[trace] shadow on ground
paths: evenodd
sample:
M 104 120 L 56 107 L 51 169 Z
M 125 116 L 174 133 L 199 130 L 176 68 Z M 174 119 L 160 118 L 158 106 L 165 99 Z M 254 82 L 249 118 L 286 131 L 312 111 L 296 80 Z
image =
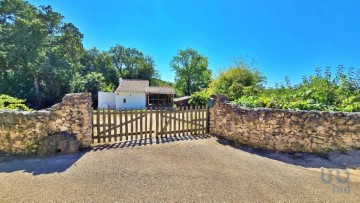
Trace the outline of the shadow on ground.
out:
M 34 175 L 48 174 L 55 173 L 61 173 L 65 171 L 76 163 L 86 152 L 93 151 L 99 151 L 112 148 L 128 148 L 135 147 L 158 144 L 163 144 L 176 142 L 188 140 L 197 140 L 210 138 L 212 136 L 204 135 L 199 136 L 193 135 L 188 135 L 186 136 L 177 136 L 161 137 L 158 139 L 143 139 L 107 144 L 97 145 L 86 151 L 79 152 L 75 154 L 69 155 L 63 155 L 47 157 L 25 157 L 9 155 L 2 153 L 0 155 L 0 173 L 8 173 L 17 172 L 21 171 L 25 173 L 30 173 Z
M 0 173 L 10 173 L 14 172 L 21 171 L 25 173 L 31 173 L 34 175 L 48 174 L 55 173 L 60 173 L 65 171 L 77 162 L 86 152 L 79 152 L 71 155 L 64 155 L 48 157 L 43 158 L 25 157 L 16 157 L 11 160 L 8 160 L 2 163 L 0 161 Z
M 116 148 L 127 148 L 143 146 L 157 144 L 163 144 L 176 142 L 190 140 L 194 140 L 207 139 L 211 137 L 210 135 L 179 135 L 175 136 L 169 136 L 159 137 L 158 139 L 154 138 L 141 139 L 137 140 L 123 141 L 107 144 L 101 144 L 97 145 L 92 148 L 93 151 L 99 151 L 107 149 Z
M 351 150 L 344 152 L 335 151 L 330 153 L 325 156 L 321 155 L 304 153 L 292 153 L 294 154 L 287 153 L 283 153 L 266 150 L 237 145 L 232 142 L 225 139 L 220 138 L 217 140 L 220 144 L 230 146 L 237 149 L 253 154 L 264 157 L 276 160 L 290 164 L 296 165 L 308 168 L 322 168 L 320 167 L 329 168 L 341 168 L 360 169 L 360 150 Z

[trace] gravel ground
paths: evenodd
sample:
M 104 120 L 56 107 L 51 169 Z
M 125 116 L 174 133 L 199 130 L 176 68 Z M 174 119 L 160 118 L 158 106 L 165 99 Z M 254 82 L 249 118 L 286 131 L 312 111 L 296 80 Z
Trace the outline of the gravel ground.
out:
M 359 170 L 352 170 L 350 180 L 350 191 L 346 193 L 333 193 L 333 185 L 343 187 L 343 185 L 336 182 L 336 177 L 331 184 L 324 184 L 320 178 L 319 166 L 297 156 L 298 162 L 286 155 L 253 151 L 248 148 L 234 148 L 215 137 L 205 139 L 182 139 L 159 144 L 155 143 L 141 146 L 131 143 L 110 147 L 72 155 L 53 157 L 42 159 L 17 159 L 0 163 L 0 202 L 102 202 L 106 201 L 133 202 L 237 202 L 271 201 L 312 202 L 316 201 L 339 202 L 360 202 L 360 181 L 355 181 L 353 172 Z

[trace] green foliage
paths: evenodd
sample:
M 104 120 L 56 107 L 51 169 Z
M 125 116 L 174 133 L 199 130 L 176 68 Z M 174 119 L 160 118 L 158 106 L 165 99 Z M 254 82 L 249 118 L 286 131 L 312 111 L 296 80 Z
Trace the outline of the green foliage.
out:
M 17 110 L 30 111 L 31 109 L 29 108 L 24 104 L 25 100 L 20 99 L 16 98 L 6 95 L 0 95 L 0 110 Z
M 209 98 L 209 94 L 208 94 L 204 91 L 198 91 L 200 92 L 196 92 L 191 95 L 191 99 L 189 100 L 189 104 L 195 106 L 207 105 L 207 102 L 210 97 Z
M 93 92 L 97 89 L 104 91 L 114 91 L 118 84 L 118 78 L 122 77 L 126 79 L 143 79 L 158 82 L 159 75 L 156 69 L 154 60 L 135 48 L 128 48 L 118 45 L 112 47 L 107 51 L 100 51 L 95 48 L 86 51 L 82 45 L 83 34 L 71 23 L 64 22 L 61 14 L 52 10 L 51 6 L 36 7 L 23 0 L 0 0 L 0 93 L 14 96 L 20 98 L 26 98 L 33 108 L 42 108 L 50 106 L 60 101 L 65 94 L 71 92 Z M 96 89 L 94 85 L 99 85 Z
M 225 70 L 220 72 L 219 76 L 214 80 L 213 80 L 209 86 L 208 91 L 211 94 L 222 94 L 226 96 L 231 100 L 234 100 L 243 96 L 248 96 L 257 95 L 263 88 L 263 84 L 266 79 L 258 70 L 254 69 L 250 69 L 250 65 L 243 61 L 237 61 L 233 66 Z
M 184 50 L 179 50 L 178 54 L 171 59 L 170 65 L 175 73 L 176 74 L 175 79 L 175 86 L 179 91 L 180 95 L 177 96 L 184 95 L 190 95 L 195 92 L 202 90 L 208 87 L 208 86 L 211 81 L 211 76 L 212 72 L 208 67 L 208 59 L 204 56 L 200 54 L 194 49 L 189 48 Z
M 40 106 L 45 102 L 52 104 L 61 99 L 63 95 L 69 91 L 69 81 L 72 75 L 80 66 L 79 59 L 82 54 L 83 49 L 81 40 L 83 36 L 73 24 L 63 22 L 63 16 L 56 12 L 54 12 L 50 6 L 42 6 L 38 8 L 24 1 L 18 0 L 2 0 L 0 3 L 0 71 L 0 80 L 1 85 L 0 92 L 35 101 L 35 107 Z
M 172 87 L 174 84 L 170 82 L 166 81 L 156 78 L 152 78 L 150 81 L 150 85 L 153 86 L 169 87 Z
M 98 102 L 98 92 L 101 91 L 112 91 L 111 86 L 107 85 L 105 78 L 101 73 L 95 72 L 90 72 L 84 77 L 80 76 L 79 74 L 75 75 L 74 79 L 71 83 L 71 91 L 74 92 L 90 92 L 92 95 L 92 100 L 95 106 L 97 106 Z
M 331 71 L 327 67 L 323 76 L 319 67 L 316 71 L 316 76 L 304 77 L 302 83 L 295 86 L 290 86 L 290 85 L 267 89 L 265 89 L 261 92 L 253 96 L 243 96 L 235 100 L 234 102 L 240 105 L 248 107 L 258 107 L 279 108 L 284 109 L 307 110 L 336 111 L 355 112 L 360 112 L 360 87 L 358 82 L 360 75 L 352 76 L 351 72 L 347 74 L 343 74 L 343 67 L 339 66 L 336 77 L 331 77 Z

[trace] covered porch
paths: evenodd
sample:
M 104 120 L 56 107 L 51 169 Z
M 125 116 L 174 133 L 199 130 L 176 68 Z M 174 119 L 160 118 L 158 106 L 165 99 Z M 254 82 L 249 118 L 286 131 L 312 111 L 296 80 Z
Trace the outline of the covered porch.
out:
M 174 94 L 166 94 L 152 93 L 148 93 L 147 96 L 147 106 L 173 106 L 174 102 Z

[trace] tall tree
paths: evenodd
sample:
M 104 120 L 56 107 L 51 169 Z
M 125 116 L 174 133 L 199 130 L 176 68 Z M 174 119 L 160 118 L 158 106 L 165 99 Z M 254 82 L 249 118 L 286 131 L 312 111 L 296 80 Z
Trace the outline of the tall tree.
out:
M 176 74 L 175 79 L 175 85 L 177 89 L 181 91 L 185 95 L 190 95 L 194 92 L 200 91 L 208 86 L 211 81 L 211 76 L 212 72 L 208 67 L 208 59 L 204 56 L 200 54 L 194 49 L 189 48 L 184 50 L 179 50 L 177 55 L 172 58 L 170 65 L 175 73 Z
M 113 65 L 115 68 L 119 77 L 122 77 L 128 79 L 139 79 L 150 80 L 154 78 L 159 78 L 158 73 L 155 68 L 155 62 L 152 57 L 145 55 L 140 51 L 134 48 L 126 48 L 120 45 L 115 46 L 110 48 L 109 53 L 111 57 Z
M 49 98 L 53 99 L 52 94 L 57 94 L 55 100 L 62 96 L 70 88 L 59 87 L 60 83 L 68 84 L 74 69 L 80 66 L 78 60 L 82 50 L 82 35 L 73 24 L 63 22 L 63 16 L 56 12 L 54 12 L 50 6 L 43 6 L 37 8 L 26 2 L 19 0 L 2 0 L 0 4 L 0 71 L 4 73 L 0 79 L 6 79 L 13 85 L 24 88 L 20 91 L 5 92 L 18 97 L 30 99 L 35 99 L 38 104 L 45 98 Z M 15 83 L 10 80 L 16 78 L 20 85 Z M 49 77 L 56 79 L 49 82 Z M 8 88 L 3 91 L 13 90 Z M 51 82 L 51 87 L 47 84 Z M 50 88 L 58 88 L 56 90 Z

